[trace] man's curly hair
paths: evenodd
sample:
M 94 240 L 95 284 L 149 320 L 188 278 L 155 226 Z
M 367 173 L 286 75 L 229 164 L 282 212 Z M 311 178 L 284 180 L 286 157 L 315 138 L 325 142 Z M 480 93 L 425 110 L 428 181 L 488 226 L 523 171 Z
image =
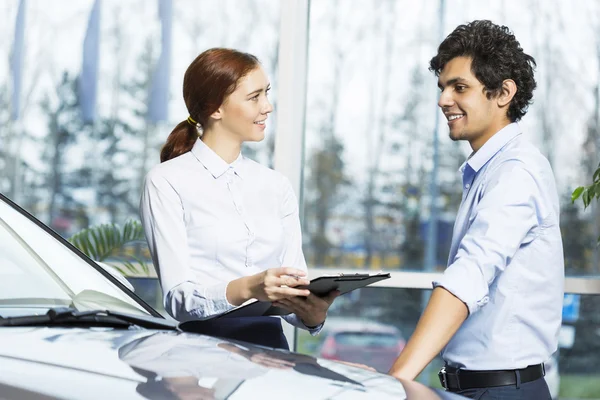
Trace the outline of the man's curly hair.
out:
M 456 57 L 464 56 L 472 59 L 471 69 L 476 78 L 484 85 L 488 100 L 500 94 L 502 89 L 502 84 L 505 79 L 512 79 L 517 87 L 517 91 L 510 104 L 507 113 L 508 118 L 513 122 L 520 120 L 526 113 L 528 107 L 531 102 L 536 84 L 534 77 L 534 69 L 536 65 L 534 58 L 524 52 L 519 43 L 507 27 L 497 25 L 488 20 L 478 20 L 459 26 L 439 45 L 437 55 L 431 59 L 429 69 L 439 76 L 446 64 Z

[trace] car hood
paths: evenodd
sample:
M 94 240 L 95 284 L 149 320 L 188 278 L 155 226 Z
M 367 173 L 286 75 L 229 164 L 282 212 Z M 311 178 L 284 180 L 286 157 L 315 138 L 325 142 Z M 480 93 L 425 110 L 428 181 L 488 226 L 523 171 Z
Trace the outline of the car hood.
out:
M 85 399 L 172 399 L 243 399 L 252 398 L 271 399 L 292 398 L 311 399 L 456 399 L 461 398 L 414 382 L 401 382 L 389 376 L 333 361 L 318 359 L 310 356 L 191 333 L 139 329 L 129 330 L 40 327 L 0 328 L 0 397 L 10 399 L 41 399 L 62 398 Z

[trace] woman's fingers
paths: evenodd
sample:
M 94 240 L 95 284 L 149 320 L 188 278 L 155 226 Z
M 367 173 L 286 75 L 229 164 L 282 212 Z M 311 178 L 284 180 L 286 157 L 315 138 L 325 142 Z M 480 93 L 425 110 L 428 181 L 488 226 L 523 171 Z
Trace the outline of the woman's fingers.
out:
M 300 298 L 282 298 L 277 301 L 277 304 L 281 304 L 282 307 L 296 314 L 300 313 L 301 314 L 308 311 L 309 306 L 307 305 L 305 300 Z
M 275 287 L 270 290 L 270 296 L 272 301 L 281 299 L 286 298 L 291 298 L 299 296 L 304 298 L 310 295 L 310 291 L 303 289 L 298 289 L 287 287 Z
M 306 271 L 299 269 L 288 267 L 279 267 L 281 268 L 276 268 L 270 269 L 276 276 L 280 276 L 285 275 L 300 277 L 306 277 Z
M 287 276 L 280 276 L 279 279 L 279 285 L 282 286 L 294 287 L 303 285 L 307 285 L 310 283 L 308 279 L 294 276 L 290 276 L 286 275 Z

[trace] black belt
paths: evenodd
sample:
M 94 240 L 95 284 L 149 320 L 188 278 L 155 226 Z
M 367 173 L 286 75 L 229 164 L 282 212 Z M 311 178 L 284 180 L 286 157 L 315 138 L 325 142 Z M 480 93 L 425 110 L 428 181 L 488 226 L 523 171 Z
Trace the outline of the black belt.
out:
M 517 384 L 517 371 L 520 378 L 518 382 L 523 383 L 531 382 L 545 376 L 545 370 L 543 364 L 537 364 L 522 369 L 510 370 L 500 370 L 480 371 L 462 370 L 446 366 L 442 368 L 438 374 L 441 384 L 446 389 L 455 390 L 515 385 Z

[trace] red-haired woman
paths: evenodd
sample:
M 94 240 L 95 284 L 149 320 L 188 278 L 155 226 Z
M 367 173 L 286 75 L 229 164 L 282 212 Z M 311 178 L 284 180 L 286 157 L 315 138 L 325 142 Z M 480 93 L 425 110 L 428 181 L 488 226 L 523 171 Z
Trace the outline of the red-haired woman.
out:
M 323 325 L 328 308 L 338 293 L 334 292 L 323 299 L 295 286 L 307 284 L 305 259 L 303 253 L 297 200 L 289 181 L 282 175 L 241 155 L 242 142 L 262 141 L 268 115 L 274 110 L 267 97 L 271 85 L 256 56 L 230 49 L 216 48 L 203 52 L 189 66 L 184 76 L 183 95 L 190 116 L 175 127 L 161 151 L 161 162 L 147 174 L 141 201 L 140 212 L 150 250 L 163 292 L 165 309 L 171 316 L 180 321 L 194 320 L 221 313 L 252 299 L 271 302 L 293 313 L 284 318 L 291 324 L 317 334 Z M 279 318 L 259 317 L 233 320 L 220 319 L 219 335 L 282 348 L 288 347 Z

